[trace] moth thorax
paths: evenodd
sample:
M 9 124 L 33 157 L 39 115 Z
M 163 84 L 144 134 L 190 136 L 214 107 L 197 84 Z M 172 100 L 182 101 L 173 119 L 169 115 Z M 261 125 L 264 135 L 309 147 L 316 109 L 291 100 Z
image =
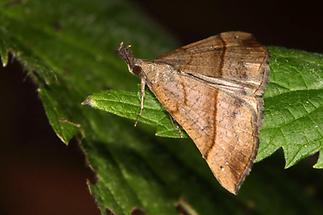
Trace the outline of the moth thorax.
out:
M 156 83 L 160 81 L 165 81 L 169 78 L 174 71 L 174 68 L 171 66 L 167 64 L 161 63 L 157 63 L 150 61 L 142 61 L 140 65 L 142 72 L 148 80 L 152 83 Z

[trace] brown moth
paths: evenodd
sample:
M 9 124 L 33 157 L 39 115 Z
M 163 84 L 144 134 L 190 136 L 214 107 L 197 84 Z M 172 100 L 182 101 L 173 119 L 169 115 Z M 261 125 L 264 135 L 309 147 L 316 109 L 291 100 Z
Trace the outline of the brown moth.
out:
M 121 44 L 118 50 L 120 55 L 126 62 L 130 72 L 140 77 L 141 81 L 141 112 L 143 108 L 144 90 L 146 84 L 163 106 L 192 139 L 220 184 L 231 193 L 236 194 L 251 168 L 257 153 L 259 128 L 261 124 L 263 101 L 262 96 L 267 82 L 269 69 L 267 61 L 268 57 L 266 48 L 256 41 L 252 34 L 241 32 L 226 32 L 179 48 L 171 52 L 165 54 L 154 60 L 135 59 L 130 51 L 130 46 L 126 47 Z

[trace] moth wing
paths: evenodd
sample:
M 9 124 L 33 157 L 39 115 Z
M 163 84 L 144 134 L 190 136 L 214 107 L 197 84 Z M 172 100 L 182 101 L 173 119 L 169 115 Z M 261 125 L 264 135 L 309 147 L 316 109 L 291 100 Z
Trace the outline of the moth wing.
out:
M 258 145 L 258 129 L 257 124 L 260 115 L 259 110 L 250 105 L 250 101 L 256 103 L 255 107 L 259 107 L 257 98 L 246 97 L 249 102 L 207 85 L 189 76 L 178 75 L 166 72 L 159 75 L 159 80 L 149 86 L 160 102 L 172 116 L 183 128 L 192 139 L 211 169 L 214 175 L 223 187 L 234 194 L 238 191 L 240 186 L 251 167 L 257 151 Z
M 180 72 L 191 74 L 197 74 L 217 78 L 222 78 L 226 80 L 231 80 L 240 83 L 252 83 L 256 89 L 261 88 L 266 84 L 263 81 L 267 74 L 267 70 L 264 69 L 264 66 L 267 62 L 267 52 L 266 48 L 256 41 L 252 34 L 243 32 L 226 32 L 179 48 L 171 52 L 165 54 L 153 61 L 157 63 L 165 63 L 170 65 Z

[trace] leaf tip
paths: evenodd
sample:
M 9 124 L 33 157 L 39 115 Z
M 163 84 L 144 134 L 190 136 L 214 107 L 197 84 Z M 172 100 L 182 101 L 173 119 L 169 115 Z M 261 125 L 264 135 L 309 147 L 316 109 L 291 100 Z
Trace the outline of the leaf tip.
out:
M 320 150 L 318 159 L 316 163 L 316 164 L 313 165 L 313 168 L 318 169 L 323 169 L 323 151 L 321 150 Z
M 318 163 L 320 164 L 316 163 L 318 164 L 313 165 L 313 168 L 318 169 L 323 169 L 323 167 L 322 163 Z
M 289 160 L 289 159 L 285 157 L 285 164 L 284 169 L 288 169 L 296 164 L 299 160 L 300 159 L 295 160 L 297 159 Z
M 63 136 L 58 134 L 56 134 L 59 139 L 61 140 L 64 145 L 68 146 L 69 144 L 69 142 L 70 140 Z
M 95 106 L 96 102 L 95 104 L 95 101 L 90 97 L 87 98 L 80 104 L 85 106 L 86 105 L 91 107 Z
M 4 52 L 5 53 L 0 53 L 0 60 L 2 67 L 6 67 L 9 63 L 9 57 L 8 53 Z

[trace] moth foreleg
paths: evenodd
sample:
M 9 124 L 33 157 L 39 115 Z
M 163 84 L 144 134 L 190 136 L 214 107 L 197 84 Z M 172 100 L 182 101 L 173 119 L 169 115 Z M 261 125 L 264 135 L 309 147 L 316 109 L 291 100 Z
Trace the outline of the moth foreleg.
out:
M 141 79 L 140 92 L 140 110 L 138 115 L 137 116 L 134 126 L 136 127 L 140 116 L 142 115 L 142 113 L 144 106 L 145 89 L 146 81 L 144 77 L 139 78 Z

